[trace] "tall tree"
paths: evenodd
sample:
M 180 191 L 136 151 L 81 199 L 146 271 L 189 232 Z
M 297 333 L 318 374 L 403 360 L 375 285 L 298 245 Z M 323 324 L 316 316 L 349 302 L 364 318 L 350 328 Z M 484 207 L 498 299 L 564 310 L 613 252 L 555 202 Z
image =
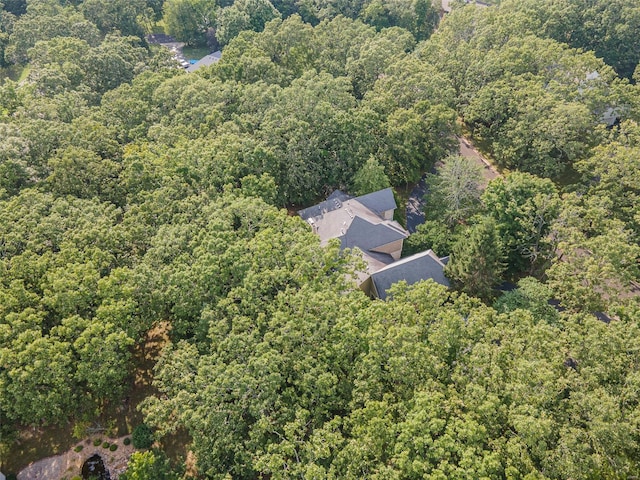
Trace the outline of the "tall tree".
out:
M 384 167 L 380 165 L 375 157 L 370 157 L 362 167 L 355 173 L 353 184 L 354 193 L 357 195 L 362 195 L 380 190 L 391 186 L 389 179 L 385 173 Z
M 167 31 L 177 39 L 191 45 L 206 45 L 208 32 L 215 24 L 215 18 L 216 4 L 215 0 L 166 0 L 163 6 L 163 18 L 167 27 Z
M 111 33 L 116 30 L 126 36 L 131 35 L 142 36 L 143 32 L 138 19 L 145 11 L 148 3 L 144 0 L 84 0 L 81 5 L 81 10 L 87 18 L 95 24 L 103 34 Z
M 443 161 L 443 165 L 439 167 L 437 173 L 427 175 L 427 199 L 425 213 L 430 220 L 441 220 L 450 227 L 467 220 L 481 209 L 480 197 L 482 192 L 482 168 L 468 158 L 459 156 L 448 156 Z
M 503 246 L 499 236 L 496 223 L 490 219 L 485 220 L 471 227 L 464 237 L 459 238 L 453 246 L 449 262 L 445 269 L 445 273 L 454 283 L 458 289 L 471 295 L 478 296 L 485 299 L 491 298 L 494 293 L 492 288 L 502 282 L 502 274 L 505 269 Z
M 509 273 L 516 273 L 526 271 L 530 273 L 543 271 L 555 254 L 553 240 L 548 237 L 552 223 L 559 213 L 560 199 L 555 185 L 549 179 L 541 179 L 529 174 L 515 172 L 505 177 L 493 180 L 484 192 L 481 198 L 488 215 L 494 219 L 499 236 L 504 244 Z

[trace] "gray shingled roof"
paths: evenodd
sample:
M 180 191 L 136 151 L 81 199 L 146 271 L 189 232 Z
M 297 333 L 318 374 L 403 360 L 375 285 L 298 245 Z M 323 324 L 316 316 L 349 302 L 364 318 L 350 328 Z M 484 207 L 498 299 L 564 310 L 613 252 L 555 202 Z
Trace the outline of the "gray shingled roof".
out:
M 297 212 L 300 217 L 306 221 L 310 218 L 318 217 L 328 212 L 341 208 L 343 202 L 352 198 L 354 198 L 339 190 L 335 190 L 326 200 L 316 205 L 301 210 Z
M 340 237 L 341 241 L 341 248 L 352 248 L 357 247 L 363 250 L 370 250 L 374 248 L 382 246 L 407 237 L 407 234 L 387 224 L 383 223 L 375 225 L 360 217 L 356 216 L 347 230 L 344 235 Z
M 190 66 L 185 70 L 188 72 L 193 72 L 203 67 L 212 65 L 220 60 L 222 53 L 221 51 L 217 51 L 202 58 L 197 62 Z
M 357 202 L 358 201 L 374 212 L 380 215 L 384 212 L 390 210 L 397 208 L 394 196 L 391 188 L 387 188 L 382 190 L 367 194 L 356 198 Z
M 433 252 L 431 249 L 427 251 L 419 253 L 391 264 L 384 268 L 372 274 L 371 277 L 378 293 L 379 298 L 386 299 L 388 290 L 393 284 L 403 280 L 410 285 L 422 280 L 431 279 L 438 283 L 448 287 L 450 285 L 448 280 L 444 274 L 444 265 Z
M 390 254 L 371 251 L 367 251 L 366 254 L 376 260 L 387 265 L 392 264 L 395 260 Z

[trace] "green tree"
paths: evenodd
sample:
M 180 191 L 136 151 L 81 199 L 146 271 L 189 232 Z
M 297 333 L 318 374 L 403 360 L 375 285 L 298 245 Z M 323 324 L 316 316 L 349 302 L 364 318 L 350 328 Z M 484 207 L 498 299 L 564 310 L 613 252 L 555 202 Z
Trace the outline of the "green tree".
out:
M 49 161 L 50 175 L 46 180 L 52 191 L 58 195 L 70 194 L 82 198 L 91 198 L 95 197 L 119 203 L 120 197 L 117 191 L 117 183 L 120 166 L 115 162 L 108 160 L 104 160 L 94 153 L 80 148 L 69 147 L 61 152 L 59 157 L 54 157 Z
M 541 179 L 529 174 L 516 172 L 501 178 L 496 179 L 489 183 L 481 198 L 488 215 L 494 219 L 498 234 L 503 243 L 507 257 L 507 268 L 509 273 L 543 271 L 555 255 L 553 239 L 549 237 L 552 223 L 559 213 L 560 199 L 555 186 L 549 179 Z
M 450 228 L 457 224 L 468 220 L 481 209 L 480 197 L 482 192 L 482 168 L 470 159 L 459 156 L 448 156 L 443 161 L 443 165 L 439 167 L 436 174 L 427 174 L 427 204 L 425 213 L 429 220 L 443 221 Z
M 505 268 L 503 248 L 496 223 L 490 219 L 486 219 L 480 223 L 473 226 L 467 231 L 465 236 L 458 239 L 452 248 L 449 262 L 445 269 L 445 273 L 448 277 L 460 291 L 486 299 L 491 298 L 494 294 L 493 288 L 501 282 Z
M 496 311 L 501 313 L 513 311 L 517 309 L 523 309 L 529 311 L 533 316 L 536 321 L 544 321 L 553 322 L 558 321 L 559 315 L 555 307 L 549 304 L 549 300 L 554 299 L 554 291 L 548 286 L 531 277 L 525 277 L 518 282 L 518 288 L 505 293 L 495 302 L 494 307 Z
M 13 25 L 9 40 L 9 44 L 5 50 L 5 59 L 15 63 L 25 63 L 27 59 L 27 51 L 40 40 L 47 40 L 57 37 L 74 37 L 84 40 L 93 47 L 99 43 L 100 33 L 94 24 L 88 21 L 72 7 L 63 8 L 56 4 L 50 4 L 50 9 L 43 5 L 35 5 L 24 15 L 20 16 Z
M 234 5 L 226 7 L 219 12 L 216 22 L 216 37 L 222 46 L 226 45 L 242 31 L 246 30 L 250 30 L 250 18 L 248 13 Z
M 383 141 L 381 160 L 393 185 L 403 183 L 418 182 L 423 172 L 433 167 L 437 161 L 452 153 L 457 143 L 453 134 L 455 130 L 455 112 L 447 107 L 440 105 L 433 105 L 422 100 L 409 109 L 399 108 L 390 114 L 385 125 L 386 129 Z
M 539 80 L 516 77 L 515 79 L 499 80 L 484 87 L 472 98 L 464 114 L 465 121 L 472 127 L 473 134 L 480 139 L 492 142 L 492 150 L 498 165 L 512 169 L 519 169 L 542 176 L 553 177 L 562 174 L 566 168 L 582 157 L 594 142 L 592 138 L 596 120 L 592 118 L 587 106 L 576 102 L 568 102 L 544 89 Z M 546 132 L 544 136 L 536 134 L 542 131 Z
M 412 33 L 418 42 L 427 39 L 435 29 L 439 19 L 438 11 L 434 5 L 430 0 L 401 1 L 394 2 L 388 1 L 375 0 L 365 4 L 360 12 L 360 16 L 363 20 L 379 29 L 397 26 L 406 29 Z
M 27 330 L 11 343 L 0 348 L 0 356 L 3 364 L 0 401 L 3 413 L 10 419 L 32 425 L 38 425 L 42 423 L 61 423 L 71 411 L 76 409 L 76 396 L 72 381 L 73 361 L 68 343 L 45 336 L 33 330 Z
M 640 129 L 636 122 L 626 122 L 620 128 L 618 135 L 595 149 L 590 157 L 576 165 L 577 169 L 583 174 L 587 197 L 607 198 L 611 203 L 609 213 L 624 222 L 627 228 L 633 231 L 637 238 L 640 234 L 640 193 L 637 187 L 640 181 L 638 177 L 640 170 Z
M 415 39 L 410 33 L 403 29 L 394 27 L 382 31 L 373 37 L 366 39 L 357 53 L 352 55 L 347 59 L 346 70 L 353 83 L 356 96 L 361 99 L 373 86 L 376 81 L 385 71 L 391 65 L 402 58 L 415 47 Z
M 8 44 L 13 25 L 16 19 L 15 15 L 10 12 L 5 10 L 5 7 L 3 3 L 0 3 L 0 67 L 4 67 L 8 64 L 5 60 L 5 50 Z
M 540 2 L 527 0 L 523 2 L 512 1 L 502 2 L 506 18 L 519 13 L 526 19 L 528 28 L 532 29 L 538 36 L 547 36 L 568 44 L 575 48 L 594 51 L 599 58 L 603 58 L 608 64 L 614 67 L 621 76 L 631 78 L 634 69 L 640 60 L 640 50 L 629 35 L 640 23 L 640 10 L 634 2 L 619 0 L 613 2 L 595 1 L 587 5 L 575 0 L 564 0 L 560 2 L 544 1 Z
M 104 324 L 97 322 L 92 322 L 76 339 L 73 346 L 77 356 L 77 362 L 76 379 L 80 384 L 85 386 L 98 402 L 106 400 L 117 400 L 126 390 L 127 386 L 125 380 L 129 375 L 130 355 L 129 349 L 135 342 L 122 331 L 110 323 Z
M 466 227 L 459 225 L 452 227 L 439 220 L 426 220 L 425 222 L 417 226 L 416 231 L 405 240 L 403 246 L 403 256 L 407 256 L 430 249 L 437 253 L 441 257 L 449 254 L 458 236 L 464 236 Z
M 597 195 L 585 198 L 574 194 L 565 196 L 560 214 L 553 226 L 553 235 L 558 243 L 558 257 L 547 271 L 548 282 L 564 306 L 576 311 L 608 311 L 615 305 L 633 302 L 630 292 L 630 282 L 639 280 L 638 259 L 640 255 L 640 248 L 633 240 L 634 236 L 619 219 L 611 213 L 612 201 Z
M 143 13 L 147 7 L 147 2 L 144 0 L 134 0 L 130 1 L 124 0 L 84 0 L 81 4 L 81 10 L 85 16 L 98 27 L 103 34 L 111 33 L 115 30 L 126 36 L 131 35 L 142 36 L 143 32 L 137 20 Z
M 166 24 L 167 31 L 177 39 L 191 45 L 205 45 L 207 42 L 207 36 L 210 30 L 215 24 L 215 18 L 216 4 L 215 0 L 166 0 L 163 6 L 163 18 Z
M 146 449 L 151 447 L 154 441 L 153 431 L 147 424 L 143 423 L 136 426 L 132 433 L 132 442 L 135 448 L 140 449 Z
M 242 30 L 251 30 L 259 32 L 263 30 L 266 23 L 275 18 L 279 17 L 279 13 L 269 0 L 236 0 L 231 6 L 223 8 L 219 13 L 216 26 L 216 36 L 219 42 L 223 45 L 228 44 L 230 40 L 236 37 Z
M 366 162 L 355 174 L 353 182 L 353 190 L 356 195 L 363 195 L 390 187 L 391 185 L 389 179 L 385 173 L 384 167 L 379 164 L 376 158 L 372 156 Z
M 134 452 L 131 456 L 127 465 L 127 470 L 119 476 L 124 480 L 176 480 L 180 477 L 177 473 L 173 472 L 169 464 L 169 461 L 163 453 L 159 451 L 152 450 L 144 452 Z

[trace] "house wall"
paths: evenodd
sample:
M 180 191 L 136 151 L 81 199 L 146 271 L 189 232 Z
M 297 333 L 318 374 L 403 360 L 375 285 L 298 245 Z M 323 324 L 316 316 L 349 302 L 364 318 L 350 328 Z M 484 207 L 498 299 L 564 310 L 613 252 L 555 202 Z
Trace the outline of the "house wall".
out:
M 381 216 L 386 220 L 393 220 L 394 210 L 395 209 L 391 209 L 381 213 Z
M 367 295 L 371 297 L 377 298 L 377 293 L 375 290 L 375 286 L 370 276 L 360 285 L 360 289 Z
M 370 250 L 381 253 L 386 253 L 392 256 L 392 258 L 396 261 L 400 259 L 401 254 L 403 246 L 403 239 L 398 240 L 375 248 Z

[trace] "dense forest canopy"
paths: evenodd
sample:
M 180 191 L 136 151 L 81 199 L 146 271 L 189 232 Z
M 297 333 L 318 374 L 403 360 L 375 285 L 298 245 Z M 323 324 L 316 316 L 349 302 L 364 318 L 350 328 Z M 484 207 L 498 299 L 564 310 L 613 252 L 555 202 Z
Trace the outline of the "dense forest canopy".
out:
M 158 442 L 155 449 L 134 454 L 125 475 L 127 479 L 228 478 L 523 478 L 627 478 L 640 475 L 640 269 L 640 36 L 640 4 L 633 0 L 505 0 L 487 8 L 457 2 L 442 19 L 440 6 L 423 0 L 232 0 L 0 0 L 0 397 L 0 465 L 6 464 L 23 428 L 86 423 L 127 396 L 138 368 L 133 353 L 154 326 L 168 324 L 169 338 L 154 370 L 156 392 L 138 405 Z M 360 195 L 390 185 L 399 189 L 417 181 L 428 171 L 425 222 L 405 243 L 405 254 L 430 249 L 451 257 L 446 270 L 452 289 L 427 282 L 395 285 L 389 301 L 371 300 L 351 281 L 363 263 L 357 251 L 341 251 L 337 242 L 324 247 L 303 221 L 287 212 L 313 203 L 337 188 Z M 220 62 L 192 73 L 182 71 L 166 49 L 149 43 L 144 35 L 161 26 L 186 44 L 224 48 Z M 480 169 L 458 154 L 458 134 L 478 144 L 503 174 L 487 184 Z M 195 462 L 186 473 L 182 461 L 167 461 L 162 442 L 177 432 L 187 432 Z M 505 279 L 519 286 L 506 294 L 497 288 Z

